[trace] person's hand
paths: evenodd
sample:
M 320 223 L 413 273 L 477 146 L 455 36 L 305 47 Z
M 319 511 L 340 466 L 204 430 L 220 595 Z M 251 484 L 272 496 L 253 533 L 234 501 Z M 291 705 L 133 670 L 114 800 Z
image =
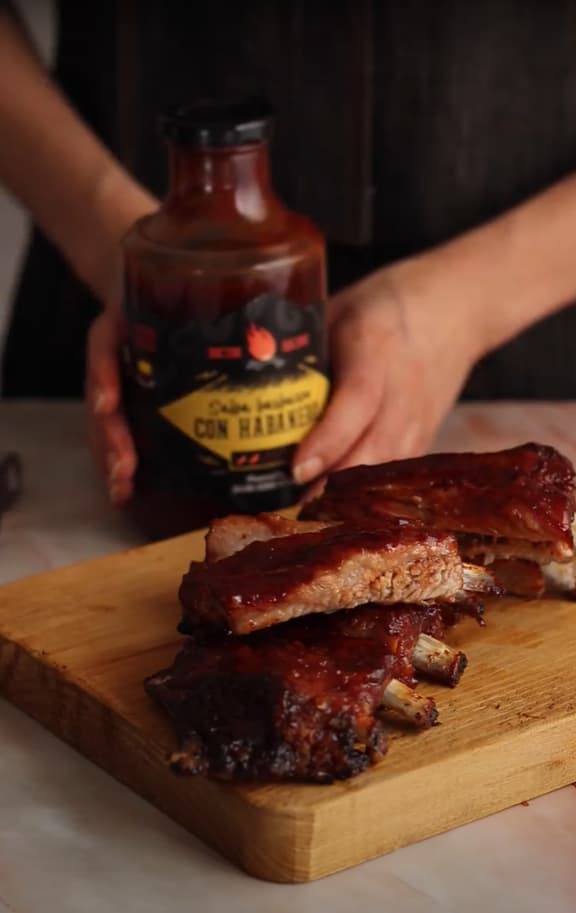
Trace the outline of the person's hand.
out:
M 304 484 L 320 478 L 330 471 L 358 464 L 370 464 L 424 453 L 457 396 L 472 365 L 480 353 L 476 349 L 474 327 L 469 327 L 463 313 L 428 298 L 425 294 L 405 295 L 392 267 L 382 269 L 338 294 L 329 304 L 329 339 L 334 378 L 332 395 L 322 419 L 300 446 L 293 461 L 296 482 Z
M 88 408 L 89 438 L 92 451 L 98 465 L 106 480 L 111 501 L 119 506 L 131 498 L 133 488 L 132 480 L 136 467 L 136 454 L 130 433 L 122 413 L 118 356 L 124 330 L 122 318 L 114 308 L 107 308 L 93 323 L 89 333 L 87 351 L 86 399 Z

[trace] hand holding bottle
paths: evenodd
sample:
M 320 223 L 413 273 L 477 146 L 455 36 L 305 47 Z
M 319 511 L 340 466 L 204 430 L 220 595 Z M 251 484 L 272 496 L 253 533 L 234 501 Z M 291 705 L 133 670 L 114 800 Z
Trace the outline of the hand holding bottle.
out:
M 453 402 L 478 352 L 469 324 L 441 317 L 432 300 L 420 302 L 412 308 L 402 296 L 395 266 L 377 272 L 338 294 L 329 303 L 330 347 L 335 376 L 333 396 L 322 420 L 299 447 L 294 463 L 298 482 L 310 483 L 331 470 L 359 463 L 372 463 L 424 453 Z M 88 396 L 92 447 L 106 477 L 112 501 L 120 505 L 130 498 L 136 459 L 132 438 L 122 415 L 117 354 L 122 336 L 121 319 L 111 310 L 101 315 L 93 325 L 88 345 Z
M 93 323 L 88 339 L 86 393 L 88 409 L 88 425 L 90 445 L 98 465 L 107 483 L 110 499 L 115 505 L 122 505 L 130 499 L 133 489 L 133 478 L 136 466 L 136 456 L 132 438 L 122 412 L 119 366 L 119 355 L 123 334 L 123 321 L 117 310 L 109 306 Z
M 405 293 L 397 272 L 405 269 L 392 266 L 380 270 L 339 293 L 329 303 L 330 355 L 335 377 L 331 400 L 322 419 L 300 446 L 295 458 L 295 476 L 300 483 L 309 483 L 330 471 L 362 463 L 369 464 L 418 455 L 425 452 L 457 396 L 471 367 L 480 353 L 477 343 L 479 337 L 465 320 L 459 320 L 433 298 L 414 296 Z
M 576 217 L 576 177 L 571 177 L 493 221 L 426 253 L 383 268 L 339 293 L 329 303 L 330 354 L 335 376 L 331 400 L 322 419 L 298 448 L 293 464 L 298 481 L 306 485 L 336 468 L 362 462 L 371 463 L 417 454 L 427 449 L 476 360 L 574 298 L 576 282 L 571 244 L 572 224 Z M 130 467 L 132 457 L 115 419 L 105 439 L 120 444 L 120 464 Z M 103 343 L 91 340 L 96 363 Z M 112 343 L 110 333 L 104 333 L 104 348 Z M 110 402 L 119 402 L 112 389 Z
M 299 448 L 295 463 L 298 477 L 306 482 L 336 468 L 361 463 L 370 463 L 418 454 L 427 448 L 475 362 L 541 319 L 575 300 L 576 292 L 573 244 L 576 221 L 576 175 L 571 175 L 536 196 L 492 220 L 440 246 L 380 270 L 340 293 L 330 304 L 331 355 L 336 377 L 332 399 L 323 419 Z

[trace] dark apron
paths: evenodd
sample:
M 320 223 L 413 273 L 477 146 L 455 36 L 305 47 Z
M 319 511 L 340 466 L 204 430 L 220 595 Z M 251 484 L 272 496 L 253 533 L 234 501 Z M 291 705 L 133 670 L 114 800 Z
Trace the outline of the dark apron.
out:
M 150 0 L 79 4 L 68 0 L 61 4 L 61 38 L 56 76 L 83 114 L 144 184 L 161 195 L 165 184 L 164 152 L 155 132 L 155 112 L 165 104 L 214 93 L 266 93 L 279 111 L 273 157 L 276 184 L 288 203 L 313 215 L 329 237 L 331 282 L 334 290 L 382 264 L 429 247 L 493 217 L 573 170 L 576 163 L 576 0 L 485 0 L 479 2 L 408 0 L 339 0 L 333 3 L 281 0 L 240 3 L 161 4 Z M 16 299 L 5 362 L 6 395 L 78 395 L 82 385 L 84 336 L 95 306 L 47 243 L 35 236 Z M 576 398 L 576 370 L 572 353 L 576 345 L 576 310 L 568 307 L 486 358 L 472 374 L 464 395 L 472 397 Z

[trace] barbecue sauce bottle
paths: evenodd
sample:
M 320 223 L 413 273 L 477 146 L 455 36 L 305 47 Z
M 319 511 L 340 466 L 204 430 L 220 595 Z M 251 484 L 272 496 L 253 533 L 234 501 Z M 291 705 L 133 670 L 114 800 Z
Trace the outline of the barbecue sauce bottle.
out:
M 170 174 L 168 194 L 157 212 L 138 221 L 124 240 L 124 307 L 128 337 L 124 352 L 124 407 L 137 450 L 138 466 L 130 511 L 149 538 L 162 538 L 205 525 L 212 518 L 232 512 L 252 513 L 278 509 L 295 502 L 298 492 L 291 476 L 291 459 L 297 445 L 320 418 L 329 389 L 325 356 L 324 307 L 326 295 L 325 245 L 322 235 L 307 218 L 286 208 L 275 194 L 270 180 L 268 149 L 271 117 L 265 105 L 251 102 L 226 106 L 202 104 L 174 109 L 162 117 L 163 133 L 169 144 Z

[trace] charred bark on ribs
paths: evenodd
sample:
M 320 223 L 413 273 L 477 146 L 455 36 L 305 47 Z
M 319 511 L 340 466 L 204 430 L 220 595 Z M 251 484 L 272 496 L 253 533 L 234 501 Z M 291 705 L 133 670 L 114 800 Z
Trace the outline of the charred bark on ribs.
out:
M 447 647 L 437 639 L 455 619 L 440 606 L 385 609 L 369 606 L 332 615 L 306 617 L 245 637 L 227 637 L 201 644 L 189 638 L 172 667 L 146 680 L 146 691 L 165 709 L 174 722 L 180 747 L 170 760 L 175 771 L 186 774 L 208 773 L 215 778 L 241 780 L 301 780 L 325 782 L 352 777 L 382 757 L 386 750 L 386 712 L 424 729 L 436 722 L 437 712 L 433 699 L 414 692 L 415 663 L 425 674 L 454 686 L 467 664 L 464 655 Z
M 333 637 L 318 645 L 269 638 L 249 644 L 237 639 L 224 640 L 220 645 L 201 646 L 189 640 L 171 669 L 147 681 L 148 692 L 160 702 L 174 720 L 181 748 L 172 758 L 173 769 L 183 773 L 207 773 L 221 779 L 250 780 L 296 779 L 324 782 L 354 776 L 386 752 L 385 729 L 376 713 L 391 675 L 393 657 L 379 644 L 368 644 L 366 650 L 358 651 L 351 640 Z

